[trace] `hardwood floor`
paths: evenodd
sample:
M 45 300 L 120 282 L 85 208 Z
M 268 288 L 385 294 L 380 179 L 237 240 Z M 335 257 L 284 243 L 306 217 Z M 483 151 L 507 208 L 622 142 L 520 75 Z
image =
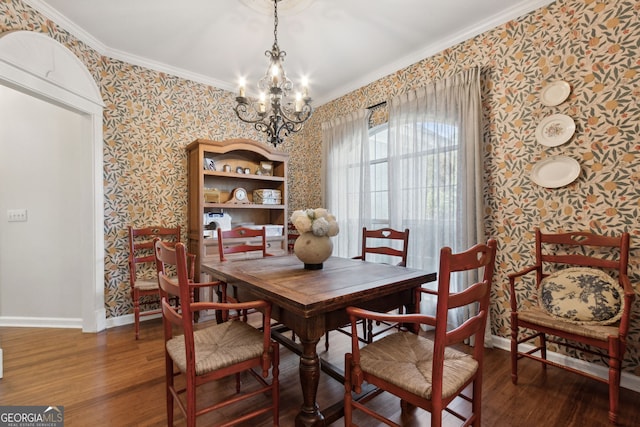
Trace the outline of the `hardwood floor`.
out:
M 133 325 L 115 328 L 96 334 L 84 334 L 77 330 L 61 329 L 0 328 L 0 340 L 4 353 L 4 378 L 0 380 L 0 405 L 62 405 L 65 411 L 65 426 L 167 426 L 164 389 L 164 367 L 161 320 L 151 320 L 142 323 L 140 340 L 134 341 Z M 483 426 L 563 426 L 607 426 L 608 395 L 606 385 L 550 367 L 545 375 L 539 365 L 527 360 L 521 362 L 520 383 L 515 387 L 510 380 L 509 352 L 490 348 L 486 353 L 482 421 Z M 281 346 L 281 426 L 291 426 L 301 403 L 298 378 L 298 357 Z M 399 410 L 399 402 L 388 394 L 374 399 L 378 408 L 405 426 L 429 426 L 428 414 L 421 410 L 402 415 Z M 623 426 L 640 426 L 640 394 L 623 389 L 621 393 L 620 419 Z M 343 385 L 323 375 L 320 382 L 318 401 L 322 408 L 342 399 Z M 343 365 L 343 357 L 348 341 L 342 334 L 333 333 L 329 352 L 320 354 L 339 366 Z M 212 393 L 234 393 L 233 379 L 221 381 L 200 394 L 201 399 Z M 223 414 L 208 414 L 198 419 L 200 426 L 213 425 Z M 272 425 L 268 415 L 262 421 L 256 420 L 244 425 L 250 427 Z M 359 425 L 368 427 L 378 425 L 372 420 L 358 417 Z M 175 426 L 185 426 L 182 415 L 177 411 Z M 457 419 L 449 417 L 446 425 L 459 425 Z M 248 377 L 242 387 L 248 389 L 254 385 Z M 343 425 L 341 419 L 330 425 L 335 427 Z M 233 411 L 242 411 L 242 407 L 236 407 Z

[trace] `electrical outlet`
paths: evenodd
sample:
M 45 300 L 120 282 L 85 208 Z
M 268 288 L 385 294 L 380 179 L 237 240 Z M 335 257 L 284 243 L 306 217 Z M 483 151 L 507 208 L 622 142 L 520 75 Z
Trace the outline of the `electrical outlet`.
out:
M 10 209 L 8 210 L 7 211 L 8 221 L 11 222 L 26 222 L 27 220 L 27 209 Z

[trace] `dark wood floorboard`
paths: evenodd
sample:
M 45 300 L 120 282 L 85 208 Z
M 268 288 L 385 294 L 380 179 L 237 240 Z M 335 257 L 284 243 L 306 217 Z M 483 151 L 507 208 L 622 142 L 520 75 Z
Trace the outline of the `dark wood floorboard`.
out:
M 86 334 L 72 329 L 0 328 L 0 342 L 4 352 L 4 378 L 0 380 L 0 405 L 60 405 L 65 407 L 65 426 L 167 426 L 166 418 L 161 320 L 143 322 L 140 341 L 134 340 L 133 326 L 118 327 L 96 334 Z M 510 382 L 509 352 L 497 349 L 487 349 L 485 361 L 482 424 L 486 426 L 516 426 L 520 427 L 557 426 L 568 427 L 607 426 L 608 395 L 606 385 L 549 366 L 545 375 L 539 365 L 527 360 L 521 362 L 520 381 L 517 387 Z M 281 346 L 281 426 L 291 426 L 301 403 L 298 376 L 298 357 Z M 376 407 L 404 426 L 429 426 L 428 413 L 418 409 L 409 414 L 401 414 L 398 400 L 388 395 L 381 395 L 372 402 Z M 622 426 L 640 426 L 640 394 L 623 389 L 621 393 L 620 415 Z M 318 400 L 322 409 L 343 398 L 343 385 L 323 375 L 320 383 Z M 343 367 L 343 356 L 349 340 L 342 334 L 332 333 L 330 351 L 320 355 Z M 234 383 L 232 378 L 207 387 L 199 398 L 207 398 L 216 393 L 234 393 Z M 199 425 L 210 426 L 229 412 L 199 417 Z M 243 425 L 247 427 L 266 427 L 272 424 L 269 416 Z M 265 398 L 260 396 L 235 408 L 233 412 L 240 412 L 249 405 L 261 404 Z M 360 427 L 377 426 L 373 420 L 357 417 Z M 184 426 L 184 421 L 176 408 L 176 426 Z M 447 426 L 459 425 L 457 418 L 447 417 Z M 247 378 L 242 387 L 252 388 L 254 380 Z M 342 418 L 331 426 L 343 426 Z M 324 348 L 322 340 L 318 348 Z

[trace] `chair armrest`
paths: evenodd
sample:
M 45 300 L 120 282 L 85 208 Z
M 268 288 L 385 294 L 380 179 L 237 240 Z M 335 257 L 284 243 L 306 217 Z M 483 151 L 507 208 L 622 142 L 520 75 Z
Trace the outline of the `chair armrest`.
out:
M 625 274 L 620 274 L 619 278 L 619 282 L 622 286 L 624 291 L 624 304 L 623 313 L 620 322 L 619 332 L 621 336 L 626 336 L 628 332 L 630 324 L 630 320 L 633 302 L 635 299 L 635 292 L 633 288 L 630 283 L 628 276 Z
M 436 298 L 437 300 L 438 295 L 438 291 L 437 289 L 433 289 L 421 287 L 418 287 L 414 289 L 415 294 L 414 295 L 415 302 L 414 311 L 415 313 L 419 313 L 422 299 L 422 294 L 427 294 Z
M 536 270 L 540 266 L 536 265 L 532 265 L 532 266 L 527 267 L 515 273 L 508 274 L 508 277 L 510 281 L 516 278 L 524 275 Z
M 515 273 L 508 274 L 507 278 L 508 277 L 510 285 L 510 304 L 512 312 L 517 312 L 518 303 L 517 298 L 515 285 L 516 279 L 534 271 L 537 271 L 540 267 L 540 265 L 532 265 L 521 270 Z
M 218 287 L 218 291 L 222 293 L 221 294 L 222 301 L 227 301 L 227 291 L 226 282 L 220 281 L 214 281 L 212 282 L 207 282 L 197 283 L 189 282 L 189 287 L 191 294 L 191 300 L 193 303 L 194 295 L 194 290 L 202 288 L 213 287 Z
M 192 288 L 217 287 L 216 286 L 226 285 L 226 282 L 220 281 L 215 281 L 211 282 L 193 283 L 189 283 L 189 287 Z
M 208 310 L 212 309 L 217 310 L 227 311 L 232 310 L 234 311 L 265 308 L 270 307 L 270 303 L 266 301 L 262 300 L 253 300 L 255 301 L 241 302 L 242 303 L 236 302 L 232 303 L 228 302 L 199 302 L 190 304 L 191 310 L 193 311 Z
M 189 269 L 188 274 L 188 278 L 189 278 L 193 281 L 195 281 L 195 270 L 196 256 L 195 254 L 187 253 L 187 260 Z
M 417 292 L 424 293 L 437 296 L 438 295 L 438 291 L 435 289 L 431 289 L 419 287 L 420 288 L 416 288 Z
M 355 307 L 347 307 L 347 312 L 350 317 L 350 321 L 352 325 L 356 325 L 358 319 L 366 319 L 374 321 L 390 322 L 397 323 L 412 324 L 416 325 L 423 324 L 431 326 L 435 326 L 436 322 L 436 318 L 435 317 L 422 314 L 397 314 L 381 313 L 367 310 Z
M 635 299 L 635 292 L 633 288 L 630 283 L 630 281 L 627 274 L 620 274 L 619 281 L 623 288 L 625 297 L 625 299 L 628 295 L 632 300 Z

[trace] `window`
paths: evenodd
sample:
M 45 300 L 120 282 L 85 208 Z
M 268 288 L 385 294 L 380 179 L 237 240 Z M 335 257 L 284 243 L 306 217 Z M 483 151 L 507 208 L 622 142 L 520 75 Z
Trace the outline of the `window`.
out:
M 411 145 L 403 146 L 400 153 L 395 153 L 395 176 L 391 176 L 388 125 L 384 124 L 371 129 L 369 135 L 369 154 L 371 219 L 370 223 L 372 228 L 391 227 L 397 229 L 410 228 L 411 234 L 408 265 L 436 268 L 439 254 L 438 249 L 443 245 L 450 245 L 448 237 L 456 234 L 456 213 L 459 208 L 457 201 L 458 129 L 454 124 L 433 121 L 422 123 L 415 123 L 405 128 L 403 138 L 408 141 L 420 141 Z M 437 242 L 430 250 L 425 250 L 424 236 L 430 236 L 430 240 Z M 389 186 L 401 196 L 393 198 Z M 395 202 L 399 199 L 405 204 Z
M 388 164 L 388 127 L 386 123 L 371 129 L 369 133 L 369 151 L 371 159 L 369 163 L 370 167 L 371 215 L 371 227 L 376 228 L 389 227 L 389 187 Z

